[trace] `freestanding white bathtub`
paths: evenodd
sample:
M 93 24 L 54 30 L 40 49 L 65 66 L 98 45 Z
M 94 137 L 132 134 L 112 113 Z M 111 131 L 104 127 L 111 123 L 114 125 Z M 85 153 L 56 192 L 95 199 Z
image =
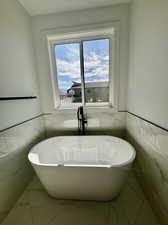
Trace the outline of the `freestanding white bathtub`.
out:
M 128 172 L 135 158 L 135 150 L 131 145 L 122 139 L 110 136 L 63 136 L 61 137 L 56 137 L 45 140 L 33 147 L 28 156 L 29 159 L 39 178 L 49 195 L 59 199 L 72 199 L 105 201 L 110 200 L 117 196 L 123 186 L 128 174 Z

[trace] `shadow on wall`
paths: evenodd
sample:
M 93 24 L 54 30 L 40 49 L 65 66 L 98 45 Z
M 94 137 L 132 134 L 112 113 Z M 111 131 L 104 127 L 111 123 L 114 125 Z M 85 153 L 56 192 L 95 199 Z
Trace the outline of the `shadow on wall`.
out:
M 42 118 L 36 119 L 23 124 L 0 133 L 0 191 L 1 195 L 0 200 L 0 224 L 7 215 L 21 194 L 32 177 L 33 171 L 27 157 L 29 150 L 36 144 L 44 138 L 44 130 Z
M 126 138 L 129 142 L 133 144 L 137 152 L 136 162 L 135 163 L 135 173 L 143 189 L 145 194 L 149 201 L 152 207 L 159 219 L 162 225 L 166 225 L 168 220 L 168 200 L 167 196 L 168 190 L 168 169 L 167 165 L 168 159 L 167 147 L 168 141 L 168 133 L 150 124 L 139 119 L 134 117 L 135 116 L 128 115 L 127 122 L 127 133 Z

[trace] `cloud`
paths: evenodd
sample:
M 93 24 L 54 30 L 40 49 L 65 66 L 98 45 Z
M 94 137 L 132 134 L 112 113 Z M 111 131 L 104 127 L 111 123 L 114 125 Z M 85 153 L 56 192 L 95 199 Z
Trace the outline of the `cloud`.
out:
M 106 79 L 93 79 L 90 81 L 85 82 L 85 83 L 96 82 L 104 82 L 108 80 Z
M 72 81 L 76 81 L 80 82 L 81 78 L 80 69 L 80 64 L 79 55 L 75 48 L 68 47 L 66 50 L 66 55 L 65 59 L 59 59 L 59 58 L 56 60 L 58 76 L 59 84 L 60 89 L 64 89 L 68 88 L 72 85 Z M 97 81 L 101 82 L 102 81 L 106 81 L 108 80 L 109 72 L 109 57 L 108 55 L 98 54 L 94 51 L 93 51 L 88 54 L 85 53 L 84 61 L 85 77 L 86 82 Z M 69 58 L 69 60 L 66 59 Z
M 75 62 L 70 62 L 66 60 L 63 60 L 57 59 L 57 70 L 58 76 L 65 76 L 73 78 L 79 78 L 80 76 L 80 62 L 79 60 L 73 61 Z
M 71 88 L 72 82 L 73 81 L 59 81 L 59 88 L 63 90 L 66 89 L 68 89 L 70 86 Z
M 91 56 L 86 57 L 84 65 L 85 65 L 85 75 L 86 77 L 95 76 L 101 76 L 108 75 L 109 73 L 109 67 L 108 60 L 108 56 L 104 57 L 103 55 L 102 57 L 95 54 L 93 54 L 93 57 Z M 73 78 L 79 78 L 80 76 L 80 61 L 78 60 L 71 62 L 64 60 L 57 59 L 57 67 L 58 75 L 61 76 L 67 76 Z
M 100 77 L 105 76 L 107 77 L 109 73 L 109 58 L 110 57 L 106 56 L 99 55 L 94 52 L 90 53 L 92 54 L 86 56 L 85 59 L 85 76 L 88 77 L 92 76 L 96 76 Z

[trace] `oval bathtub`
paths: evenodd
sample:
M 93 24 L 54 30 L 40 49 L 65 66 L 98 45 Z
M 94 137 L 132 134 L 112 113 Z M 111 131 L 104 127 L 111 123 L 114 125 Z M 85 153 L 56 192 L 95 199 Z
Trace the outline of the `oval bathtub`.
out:
M 110 136 L 64 136 L 60 137 L 56 137 L 45 140 L 33 147 L 28 156 L 29 159 L 39 178 L 49 195 L 59 199 L 68 199 L 91 200 L 107 201 L 112 199 L 118 195 L 125 181 L 136 154 L 134 148 L 128 143 L 122 139 Z

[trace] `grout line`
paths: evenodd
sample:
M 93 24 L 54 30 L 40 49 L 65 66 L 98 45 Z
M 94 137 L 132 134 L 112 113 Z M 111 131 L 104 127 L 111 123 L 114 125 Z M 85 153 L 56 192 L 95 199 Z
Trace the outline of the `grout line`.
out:
M 143 200 L 140 205 L 139 208 L 138 212 L 137 212 L 135 220 L 133 224 L 133 225 L 137 225 L 135 224 L 137 223 L 139 218 L 142 214 L 142 210 L 144 206 L 145 202 L 145 200 Z

